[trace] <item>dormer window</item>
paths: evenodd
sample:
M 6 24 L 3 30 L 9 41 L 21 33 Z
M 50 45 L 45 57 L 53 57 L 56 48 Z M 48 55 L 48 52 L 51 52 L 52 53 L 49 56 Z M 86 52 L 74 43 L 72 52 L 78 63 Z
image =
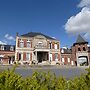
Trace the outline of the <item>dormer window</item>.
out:
M 62 48 L 61 53 L 64 53 L 64 49 L 63 50 Z
M 4 50 L 4 46 L 1 46 L 1 50 Z
M 10 51 L 14 51 L 14 47 L 12 45 L 10 48 Z

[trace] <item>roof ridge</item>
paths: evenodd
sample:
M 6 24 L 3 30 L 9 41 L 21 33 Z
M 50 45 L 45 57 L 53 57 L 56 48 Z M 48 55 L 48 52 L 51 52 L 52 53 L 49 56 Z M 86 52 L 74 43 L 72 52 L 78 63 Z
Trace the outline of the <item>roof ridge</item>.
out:
M 55 40 L 57 40 L 53 38 L 40 32 L 29 32 L 20 36 L 29 37 L 34 37 L 38 35 L 41 35 L 46 37 L 46 38 Z
M 79 34 L 77 39 L 76 42 L 77 43 L 86 42 L 84 38 Z

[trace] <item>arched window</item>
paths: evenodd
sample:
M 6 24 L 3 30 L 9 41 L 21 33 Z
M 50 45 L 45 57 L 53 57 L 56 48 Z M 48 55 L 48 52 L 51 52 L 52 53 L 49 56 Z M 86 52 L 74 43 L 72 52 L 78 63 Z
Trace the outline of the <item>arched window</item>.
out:
M 85 47 L 83 47 L 83 51 L 86 51 Z
M 81 51 L 80 47 L 79 46 L 78 51 Z

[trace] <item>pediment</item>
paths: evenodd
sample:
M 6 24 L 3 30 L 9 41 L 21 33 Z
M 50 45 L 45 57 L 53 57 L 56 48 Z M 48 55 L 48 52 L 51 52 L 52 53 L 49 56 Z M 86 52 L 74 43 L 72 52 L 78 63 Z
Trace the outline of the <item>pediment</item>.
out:
M 35 38 L 40 39 L 46 39 L 46 37 L 42 35 L 38 35 L 36 36 L 35 37 Z

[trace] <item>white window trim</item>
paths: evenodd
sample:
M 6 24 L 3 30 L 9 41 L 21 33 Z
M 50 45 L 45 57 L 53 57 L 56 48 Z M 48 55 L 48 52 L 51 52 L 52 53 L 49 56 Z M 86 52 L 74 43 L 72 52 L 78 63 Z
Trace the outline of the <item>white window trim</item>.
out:
M 12 45 L 10 48 L 10 51 L 14 51 L 14 47 Z
M 20 40 L 20 48 L 23 48 L 24 46 L 24 41 Z M 23 43 L 23 46 L 21 46 L 21 43 Z
M 70 58 L 68 58 L 68 62 L 70 62 Z
M 4 46 L 1 46 L 1 50 L 4 50 Z
M 62 60 L 63 64 L 65 61 L 65 59 L 63 57 Z
M 54 44 L 54 49 L 58 49 L 57 43 Z
M 26 60 L 30 60 L 30 53 L 26 53 Z M 27 54 L 29 54 L 29 57 L 27 59 Z
M 49 56 L 51 62 L 52 60 L 52 54 L 50 52 Z
M 27 41 L 27 48 L 30 48 L 31 46 L 31 45 L 30 41 Z M 28 45 L 29 42 L 30 45 Z
M 74 61 L 71 61 L 71 65 L 74 65 Z

